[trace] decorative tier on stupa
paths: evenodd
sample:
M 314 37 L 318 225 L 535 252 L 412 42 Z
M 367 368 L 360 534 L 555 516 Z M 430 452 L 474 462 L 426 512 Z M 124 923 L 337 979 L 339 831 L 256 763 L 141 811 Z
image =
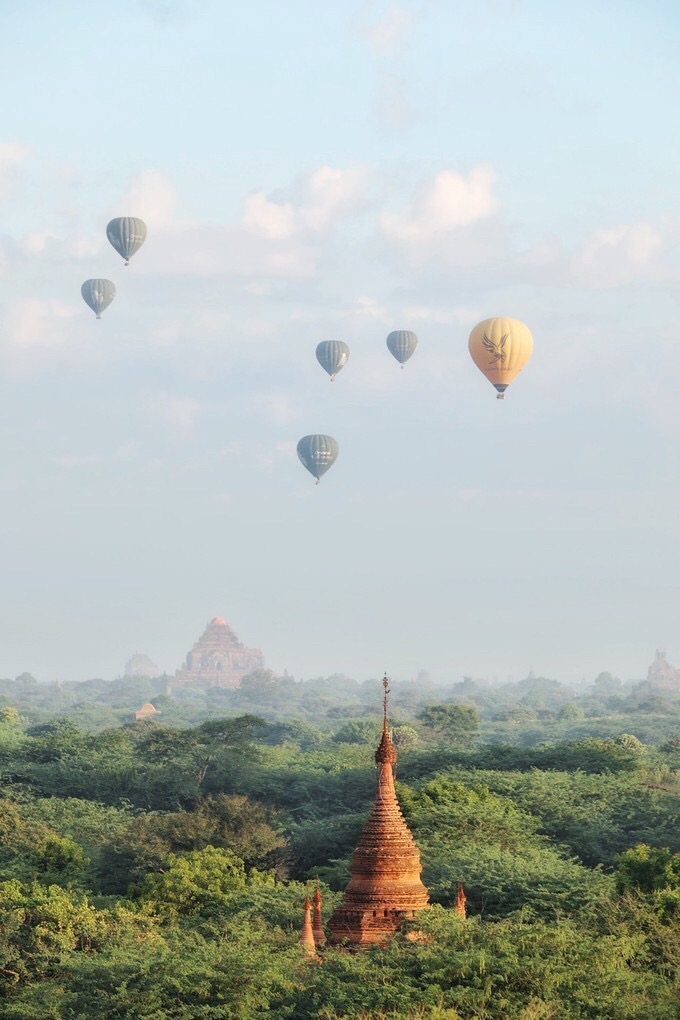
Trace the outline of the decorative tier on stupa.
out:
M 182 686 L 235 688 L 239 687 L 243 677 L 252 672 L 264 668 L 264 656 L 259 649 L 246 648 L 238 639 L 231 627 L 220 617 L 215 617 L 208 623 L 204 632 L 187 656 L 185 664 L 175 675 L 168 685 L 169 689 L 175 689 Z
M 330 943 L 337 944 L 346 940 L 358 946 L 382 942 L 416 912 L 429 906 L 429 895 L 420 878 L 421 868 L 420 854 L 398 804 L 394 784 L 393 769 L 397 756 L 389 733 L 387 717 L 388 680 L 386 676 L 382 682 L 385 690 L 383 732 L 375 756 L 378 771 L 377 790 L 373 808 L 352 856 L 350 871 L 351 875 L 341 906 L 334 911 L 329 923 Z

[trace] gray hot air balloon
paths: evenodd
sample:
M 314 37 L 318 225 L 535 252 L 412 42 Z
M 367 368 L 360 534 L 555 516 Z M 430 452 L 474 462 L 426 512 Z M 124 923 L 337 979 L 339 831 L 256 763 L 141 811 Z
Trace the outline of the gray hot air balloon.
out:
M 81 285 L 81 293 L 84 300 L 87 304 L 95 313 L 97 319 L 101 319 L 101 313 L 110 305 L 114 298 L 116 293 L 116 288 L 112 281 L 105 279 L 88 279 Z
M 297 454 L 302 464 L 317 480 L 317 485 L 322 475 L 334 464 L 338 454 L 338 445 L 335 439 L 329 435 L 316 434 L 304 436 L 297 444 Z
M 134 217 L 119 217 L 110 221 L 106 228 L 107 238 L 112 245 L 125 260 L 125 265 L 129 264 L 129 259 L 138 251 L 146 238 L 147 233 L 146 226 L 142 220 Z
M 332 382 L 336 375 L 345 365 L 349 357 L 349 347 L 344 341 L 324 341 L 319 343 L 316 349 L 316 356 L 319 363 L 330 376 Z
M 407 360 L 413 355 L 418 343 L 418 338 L 414 332 L 406 330 L 398 330 L 390 333 L 387 337 L 386 342 L 388 348 L 397 361 L 401 364 L 402 368 Z

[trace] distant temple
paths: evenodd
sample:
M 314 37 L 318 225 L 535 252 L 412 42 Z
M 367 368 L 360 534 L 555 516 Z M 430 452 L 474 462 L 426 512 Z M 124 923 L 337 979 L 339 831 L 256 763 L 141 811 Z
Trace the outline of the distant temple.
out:
M 343 902 L 334 912 L 329 922 L 330 944 L 337 944 L 346 940 L 359 946 L 382 942 L 416 912 L 429 906 L 429 895 L 420 878 L 421 868 L 420 854 L 398 804 L 394 785 L 393 770 L 397 757 L 388 729 L 387 712 L 388 681 L 386 676 L 382 682 L 385 688 L 383 731 L 375 756 L 378 771 L 377 788 L 374 805 L 352 856 L 350 881 L 345 891 Z
M 160 713 L 159 712 L 152 703 L 146 703 L 133 713 L 133 719 L 136 721 L 140 721 L 151 717 Z
M 152 678 L 158 677 L 160 673 L 159 669 L 145 653 L 136 652 L 128 661 L 125 667 L 124 676 L 129 677 L 140 676 Z
M 185 664 L 168 684 L 168 691 L 182 686 L 235 688 L 239 687 L 243 677 L 252 672 L 264 668 L 264 657 L 260 649 L 245 648 L 228 624 L 221 617 L 215 617 L 208 624 L 204 632 L 187 656 Z
M 680 691 L 680 671 L 669 664 L 665 657 L 665 652 L 657 649 L 654 662 L 649 666 L 647 677 L 647 683 L 651 686 L 662 690 L 676 692 Z

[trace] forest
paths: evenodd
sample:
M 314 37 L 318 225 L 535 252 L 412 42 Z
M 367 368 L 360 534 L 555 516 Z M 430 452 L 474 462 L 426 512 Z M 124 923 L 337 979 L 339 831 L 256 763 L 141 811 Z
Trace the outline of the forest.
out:
M 0 1017 L 15 1020 L 254 1018 L 431 1018 L 435 1020 L 593 1020 L 673 1020 L 679 1016 L 680 902 L 680 695 L 645 684 L 625 684 L 605 672 L 578 694 L 540 676 L 498 687 L 470 679 L 439 688 L 422 676 L 417 683 L 393 682 L 389 721 L 398 752 L 397 787 L 401 807 L 418 845 L 431 904 L 384 945 L 359 952 L 328 947 L 310 961 L 299 944 L 306 883 L 319 881 L 325 920 L 341 900 L 353 847 L 371 806 L 376 780 L 373 753 L 380 729 L 382 688 L 378 679 L 361 684 L 337 675 L 303 683 L 263 671 L 246 678 L 240 689 L 163 693 L 163 681 L 138 678 L 45 686 L 26 675 L 0 683 Z M 459 880 L 468 896 L 465 921 L 452 908 Z M 132 711 L 147 700 L 159 711 L 147 721 L 132 721 Z

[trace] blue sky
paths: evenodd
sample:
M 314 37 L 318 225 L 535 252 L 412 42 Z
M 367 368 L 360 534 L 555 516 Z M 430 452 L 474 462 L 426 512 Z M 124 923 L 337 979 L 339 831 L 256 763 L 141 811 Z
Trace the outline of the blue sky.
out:
M 680 16 L 676 3 L 434 2 L 227 3 L 126 0 L 115 5 L 66 1 L 5 4 L 0 12 L 0 76 L 6 97 L 0 136 L 0 563 L 0 676 L 29 670 L 42 680 L 115 676 L 136 647 L 172 672 L 211 616 L 223 615 L 246 643 L 261 646 L 271 667 L 305 677 L 342 671 L 361 679 L 386 669 L 397 677 L 524 676 L 529 669 L 570 682 L 608 669 L 624 677 L 642 676 L 657 645 L 680 663 L 676 339 L 680 274 L 677 111 Z M 534 332 L 536 353 L 501 405 L 468 357 L 467 336 L 476 322 L 496 313 L 521 318 Z M 337 437 L 341 456 L 318 488 L 296 460 L 296 440 L 317 430 Z M 113 215 L 138 215 L 148 223 L 149 239 L 127 269 L 105 239 L 104 226 Z M 113 279 L 119 294 L 99 323 L 80 300 L 80 282 L 93 275 Z M 332 387 L 314 359 L 314 346 L 327 337 L 347 340 L 351 359 Z M 393 328 L 415 329 L 421 345 L 402 373 L 384 346 Z

